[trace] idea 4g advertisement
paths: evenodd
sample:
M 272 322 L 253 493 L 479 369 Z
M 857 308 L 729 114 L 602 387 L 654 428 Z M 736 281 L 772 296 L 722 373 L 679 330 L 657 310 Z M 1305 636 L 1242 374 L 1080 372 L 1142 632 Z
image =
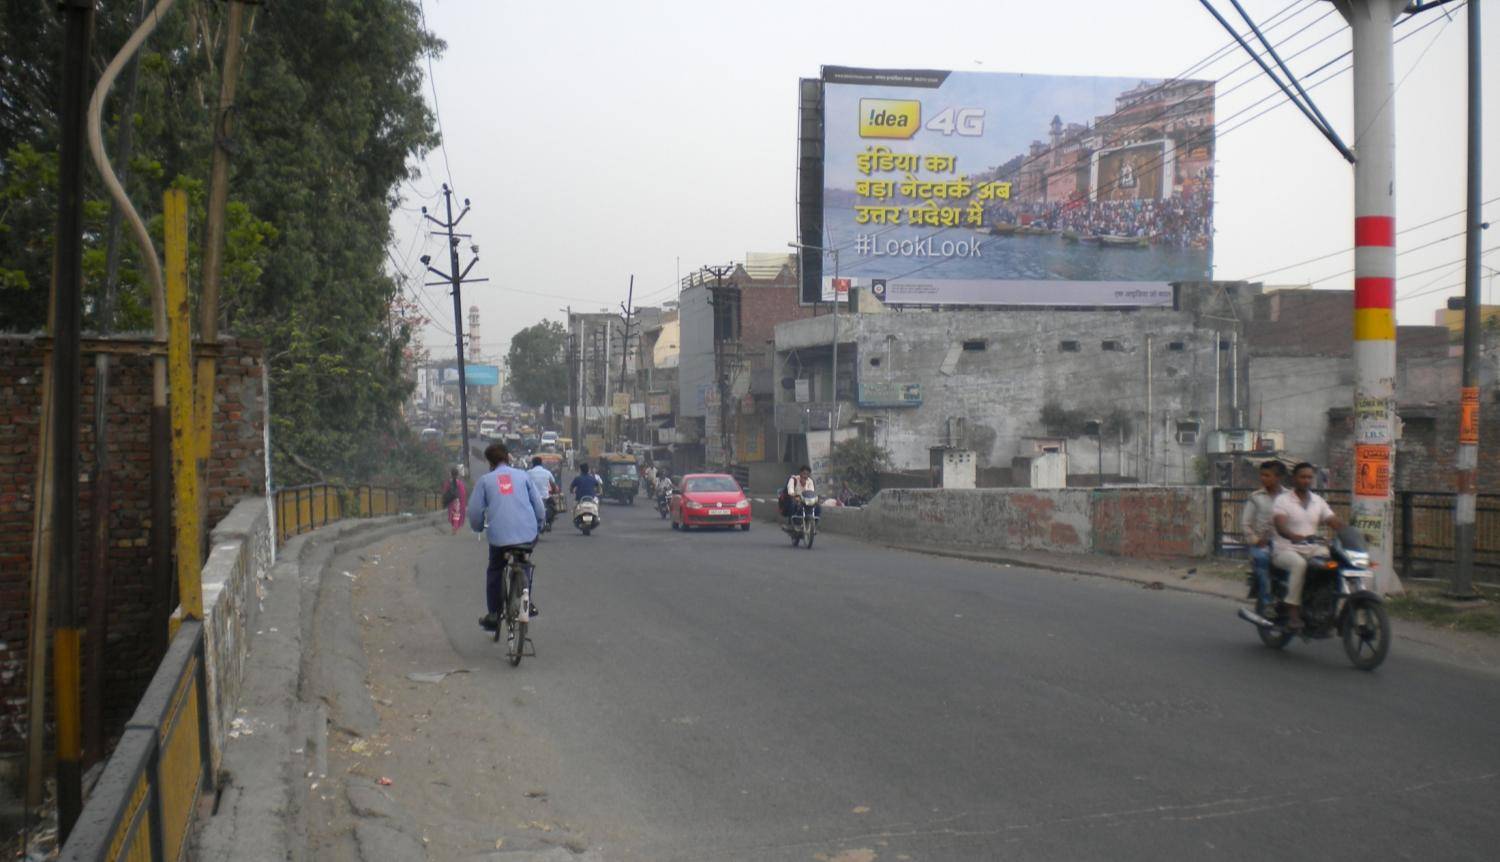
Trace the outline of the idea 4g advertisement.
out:
M 1170 282 L 1207 279 L 1211 269 L 1214 136 L 1214 84 L 1210 81 L 1088 77 L 824 67 L 821 82 L 822 155 L 821 298 L 833 299 L 835 277 L 890 304 L 1153 306 L 1173 304 Z

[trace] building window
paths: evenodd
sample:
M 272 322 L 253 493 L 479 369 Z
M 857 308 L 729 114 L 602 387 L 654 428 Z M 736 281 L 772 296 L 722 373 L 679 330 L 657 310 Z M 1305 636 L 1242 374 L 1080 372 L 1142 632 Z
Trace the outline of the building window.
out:
M 1060 342 L 1059 349 L 1062 352 L 1080 352 L 1080 345 L 1078 341 L 1072 340 L 1065 340 Z
M 1104 351 L 1112 351 L 1114 352 L 1123 351 L 1123 346 L 1121 342 L 1117 340 L 1104 340 L 1101 345 L 1101 349 Z
M 1181 341 L 1173 341 L 1168 344 L 1168 350 L 1174 352 L 1181 352 L 1185 350 L 1185 344 Z
M 882 363 L 881 357 L 877 356 L 869 358 L 869 363 L 871 367 L 880 367 Z
M 987 342 L 982 339 L 963 340 L 962 345 L 963 351 L 970 352 L 984 352 L 987 348 Z

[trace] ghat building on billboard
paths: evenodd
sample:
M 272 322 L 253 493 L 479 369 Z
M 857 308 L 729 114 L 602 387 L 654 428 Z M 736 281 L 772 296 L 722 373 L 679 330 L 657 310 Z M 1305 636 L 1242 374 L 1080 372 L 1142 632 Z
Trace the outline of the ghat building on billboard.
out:
M 1114 111 L 1086 123 L 1068 122 L 1054 114 L 1045 140 L 1035 139 L 1027 150 L 994 169 L 992 178 L 1012 182 L 1011 205 L 998 213 L 998 222 L 1024 226 L 1037 223 L 1085 237 L 1146 235 L 1178 245 L 1203 247 L 1211 240 L 1212 169 L 1214 154 L 1214 94 L 1212 81 L 1144 82 L 1118 95 Z

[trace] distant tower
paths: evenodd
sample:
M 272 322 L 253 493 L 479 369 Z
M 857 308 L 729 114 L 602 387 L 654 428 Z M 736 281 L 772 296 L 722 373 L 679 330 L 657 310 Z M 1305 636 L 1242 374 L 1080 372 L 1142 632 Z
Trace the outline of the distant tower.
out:
M 480 320 L 479 309 L 477 305 L 471 305 L 469 310 L 468 331 L 468 361 L 477 361 L 482 357 L 480 327 Z

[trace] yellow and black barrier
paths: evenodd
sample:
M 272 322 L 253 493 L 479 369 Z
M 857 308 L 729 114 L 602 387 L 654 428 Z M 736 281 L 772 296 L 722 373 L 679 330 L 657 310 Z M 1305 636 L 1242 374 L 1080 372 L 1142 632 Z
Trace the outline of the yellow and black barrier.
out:
M 395 488 L 367 485 L 348 486 L 330 483 L 321 483 L 277 489 L 273 505 L 276 517 L 275 529 L 278 543 L 345 518 L 375 517 L 398 514 L 404 511 L 417 512 L 432 512 L 442 508 L 440 495 L 432 492 L 413 492 Z
M 200 795 L 211 787 L 206 673 L 202 622 L 184 620 L 83 809 L 59 858 L 65 862 L 166 862 L 181 859 L 192 827 L 194 811 Z

